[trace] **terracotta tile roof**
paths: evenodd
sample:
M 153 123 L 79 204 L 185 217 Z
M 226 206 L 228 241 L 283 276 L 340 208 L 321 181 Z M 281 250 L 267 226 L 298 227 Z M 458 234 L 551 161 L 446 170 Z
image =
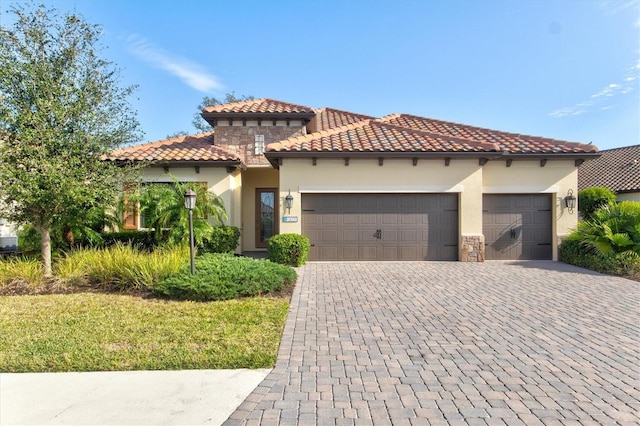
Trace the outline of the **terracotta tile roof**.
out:
M 214 135 L 213 131 L 190 136 L 182 136 L 160 141 L 137 145 L 115 150 L 111 154 L 108 159 L 114 161 L 148 161 L 155 162 L 178 161 L 236 161 L 240 162 L 240 157 L 236 154 L 223 149 L 220 147 L 213 145 Z
M 295 113 L 312 114 L 314 110 L 308 107 L 289 103 L 265 98 L 238 102 L 205 107 L 201 112 L 205 113 L 277 113 L 290 114 Z
M 602 155 L 598 158 L 586 161 L 578 168 L 578 187 L 580 190 L 593 186 L 601 186 L 606 187 L 615 192 L 635 192 L 640 191 L 640 145 L 630 146 L 601 151 Z
M 322 108 L 317 110 L 316 109 L 315 123 L 315 127 L 314 131 L 321 131 L 328 130 L 333 128 L 355 123 L 362 120 L 373 119 L 373 117 L 330 108 Z
M 270 144 L 265 148 L 269 152 L 393 152 L 400 152 L 405 153 L 416 152 L 494 152 L 498 150 L 498 145 L 444 136 L 394 125 L 369 119 L 352 124 L 328 130 L 288 139 L 283 141 Z
M 473 141 L 498 144 L 501 150 L 514 154 L 529 153 L 595 153 L 599 151 L 595 146 L 540 137 L 498 131 L 461 124 L 404 114 L 394 114 L 379 119 L 379 121 L 450 137 L 455 137 Z

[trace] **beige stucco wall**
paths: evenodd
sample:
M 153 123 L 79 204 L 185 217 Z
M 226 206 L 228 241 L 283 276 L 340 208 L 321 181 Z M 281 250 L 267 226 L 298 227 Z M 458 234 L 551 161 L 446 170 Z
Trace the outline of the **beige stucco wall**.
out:
M 210 191 L 222 198 L 228 217 L 226 224 L 240 227 L 240 219 L 241 207 L 238 201 L 241 188 L 241 181 L 239 172 L 228 173 L 225 167 L 200 167 L 197 174 L 195 167 L 171 167 L 167 173 L 162 167 L 152 167 L 144 169 L 142 179 L 148 182 L 173 182 L 174 178 L 181 182 L 206 182 Z
M 256 167 L 245 170 L 242 174 L 242 196 L 241 194 L 242 218 L 240 227 L 242 233 L 241 240 L 242 251 L 258 251 L 267 250 L 262 248 L 258 249 L 255 244 L 256 234 L 256 188 L 278 188 L 278 171 L 269 166 L 267 167 Z M 282 227 L 279 231 L 282 232 Z
M 557 261 L 557 251 L 558 241 L 568 234 L 577 226 L 578 216 L 577 207 L 571 214 L 565 206 L 564 199 L 570 188 L 577 197 L 577 168 L 572 160 L 562 161 L 549 161 L 541 168 L 539 160 L 533 161 L 513 161 L 510 167 L 506 167 L 506 163 L 503 159 L 489 162 L 483 167 L 483 180 L 482 189 L 483 193 L 501 194 L 524 193 L 550 193 L 555 201 L 552 211 L 552 233 L 556 238 L 552 239 L 553 259 Z
M 412 166 L 412 159 L 385 159 L 381 167 L 377 158 L 367 159 L 351 159 L 346 167 L 343 159 L 326 159 L 318 158 L 316 167 L 312 165 L 312 159 L 284 159 L 280 171 L 280 233 L 301 233 L 301 194 L 310 193 L 438 193 L 452 192 L 459 194 L 459 204 L 460 218 L 459 229 L 461 234 L 479 234 L 482 230 L 481 202 L 482 171 L 477 160 L 451 160 L 450 165 L 446 167 L 443 159 L 428 160 L 420 159 L 416 166 Z M 290 190 L 294 198 L 293 207 L 290 213 L 284 212 L 284 198 Z M 282 217 L 285 213 L 289 216 L 298 216 L 298 223 L 282 223 Z

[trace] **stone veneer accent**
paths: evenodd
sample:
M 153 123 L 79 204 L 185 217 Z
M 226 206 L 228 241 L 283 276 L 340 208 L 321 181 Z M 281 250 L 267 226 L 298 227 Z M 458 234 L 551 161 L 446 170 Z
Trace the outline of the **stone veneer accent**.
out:
M 214 144 L 223 147 L 229 147 L 231 151 L 237 152 L 247 166 L 264 165 L 270 165 L 269 161 L 262 155 L 255 155 L 255 135 L 264 135 L 264 141 L 265 147 L 271 143 L 283 140 L 292 137 L 306 135 L 306 126 L 215 126 L 215 140 Z
M 465 262 L 484 262 L 485 258 L 485 239 L 483 235 L 462 235 L 460 243 L 460 261 Z

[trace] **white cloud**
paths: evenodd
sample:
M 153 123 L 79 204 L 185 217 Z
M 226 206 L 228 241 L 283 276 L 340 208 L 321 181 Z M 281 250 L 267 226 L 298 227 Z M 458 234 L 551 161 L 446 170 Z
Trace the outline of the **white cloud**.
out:
M 625 13 L 630 9 L 635 8 L 638 4 L 637 0 L 612 0 L 600 2 L 600 5 L 607 15 L 614 15 L 620 13 Z
M 613 83 L 609 84 L 599 91 L 591 95 L 589 99 L 572 106 L 560 108 L 548 113 L 549 116 L 556 118 L 579 115 L 590 111 L 591 109 L 607 99 L 611 101 L 614 96 L 630 93 L 636 89 L 635 83 L 639 76 L 640 66 L 640 59 L 637 64 L 627 69 L 626 73 L 619 83 Z M 601 110 L 611 109 L 615 105 L 609 105 L 605 107 L 601 107 Z
M 136 35 L 128 36 L 127 43 L 129 51 L 134 55 L 157 68 L 165 70 L 181 79 L 185 83 L 191 87 L 201 92 L 209 93 L 213 90 L 220 90 L 224 89 L 224 85 L 220 83 L 216 77 L 207 71 L 204 66 L 168 52 L 162 49 L 157 47 L 147 40 Z

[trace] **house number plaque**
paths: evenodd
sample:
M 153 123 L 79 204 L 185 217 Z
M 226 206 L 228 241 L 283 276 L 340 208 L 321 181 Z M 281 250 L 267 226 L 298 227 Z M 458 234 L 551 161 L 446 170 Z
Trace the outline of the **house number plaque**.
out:
M 286 223 L 294 223 L 298 222 L 298 217 L 296 216 L 283 216 L 283 222 Z

